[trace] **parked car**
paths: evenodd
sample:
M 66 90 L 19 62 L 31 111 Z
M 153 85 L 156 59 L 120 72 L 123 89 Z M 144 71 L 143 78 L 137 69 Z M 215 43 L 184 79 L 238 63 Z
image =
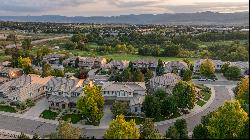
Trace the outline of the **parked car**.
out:
M 217 79 L 212 78 L 214 79 L 207 79 L 207 81 L 215 81 Z
M 208 79 L 202 78 L 200 79 L 197 80 L 199 81 L 206 81 Z

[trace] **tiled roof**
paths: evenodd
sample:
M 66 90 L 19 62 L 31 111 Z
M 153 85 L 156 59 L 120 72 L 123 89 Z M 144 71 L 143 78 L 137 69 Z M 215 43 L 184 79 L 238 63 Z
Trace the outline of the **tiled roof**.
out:
M 83 89 L 83 80 L 80 80 L 76 78 L 74 79 L 70 78 L 58 77 L 53 77 L 46 85 L 46 86 L 51 87 L 52 87 L 53 91 L 57 91 L 59 90 L 67 92 L 81 92 Z
M 171 86 L 176 84 L 176 82 L 177 84 L 180 79 L 181 81 L 181 77 L 173 73 L 168 73 L 161 76 L 157 76 L 150 79 L 150 83 L 158 83 L 162 85 L 171 85 Z
M 102 88 L 103 91 L 118 91 L 122 90 L 130 92 L 132 92 L 136 90 L 144 91 L 146 89 L 145 84 L 144 82 L 104 82 Z

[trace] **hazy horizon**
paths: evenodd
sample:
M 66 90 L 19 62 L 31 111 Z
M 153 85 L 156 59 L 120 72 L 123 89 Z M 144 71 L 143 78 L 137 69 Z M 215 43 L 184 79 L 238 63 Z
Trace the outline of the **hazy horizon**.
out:
M 0 16 L 31 16 L 54 15 L 58 15 L 71 17 L 74 16 L 82 16 L 86 17 L 95 16 L 104 16 L 108 17 L 113 16 L 126 15 L 135 14 L 133 15 L 146 14 L 152 14 L 175 13 L 192 13 L 209 11 L 213 12 L 226 13 L 245 12 L 249 12 L 249 4 L 248 0 L 191 0 L 187 1 L 181 0 L 52 0 L 54 1 L 46 0 L 39 1 L 35 0 L 0 0 L 1 3 L 0 8 Z

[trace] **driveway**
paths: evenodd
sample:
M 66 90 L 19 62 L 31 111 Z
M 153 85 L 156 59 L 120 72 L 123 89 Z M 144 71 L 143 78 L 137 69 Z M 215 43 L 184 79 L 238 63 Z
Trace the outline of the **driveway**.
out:
M 215 73 L 215 74 L 218 79 L 218 81 L 228 81 L 223 75 L 222 73 Z
M 29 117 L 34 118 L 39 118 L 40 114 L 46 109 L 50 106 L 49 105 L 46 98 L 45 97 L 41 99 L 34 105 L 36 106 L 34 106 L 28 110 L 28 111 L 23 114 L 23 116 L 25 116 L 27 118 L 31 118 Z
M 113 115 L 110 108 L 112 107 L 108 105 L 107 104 L 104 108 L 104 115 L 100 121 L 100 126 L 99 124 L 100 127 L 105 126 L 109 126 L 109 124 L 113 119 Z

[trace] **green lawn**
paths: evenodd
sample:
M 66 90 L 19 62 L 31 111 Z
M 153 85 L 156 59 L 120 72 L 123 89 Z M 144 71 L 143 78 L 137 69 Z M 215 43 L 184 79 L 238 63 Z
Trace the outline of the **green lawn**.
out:
M 41 117 L 45 119 L 54 120 L 55 120 L 58 115 L 58 113 L 56 112 L 54 112 L 50 110 L 45 110 L 41 113 Z
M 198 100 L 197 102 L 197 106 L 198 105 L 202 107 L 206 102 L 202 101 L 203 100 Z
M 66 120 L 71 119 L 71 121 L 74 125 L 75 124 L 81 120 L 83 119 L 81 115 L 82 114 L 67 114 L 65 115 L 61 118 L 65 121 L 68 121 Z
M 206 92 L 201 92 L 202 96 L 203 96 L 203 100 L 208 101 L 210 99 L 211 95 L 210 93 Z
M 15 108 L 11 106 L 5 105 L 0 105 L 0 111 L 13 113 L 17 112 Z
M 138 125 L 143 123 L 144 119 L 145 118 L 135 117 L 125 117 L 126 122 L 127 121 L 131 121 L 129 120 L 134 119 L 136 124 Z

